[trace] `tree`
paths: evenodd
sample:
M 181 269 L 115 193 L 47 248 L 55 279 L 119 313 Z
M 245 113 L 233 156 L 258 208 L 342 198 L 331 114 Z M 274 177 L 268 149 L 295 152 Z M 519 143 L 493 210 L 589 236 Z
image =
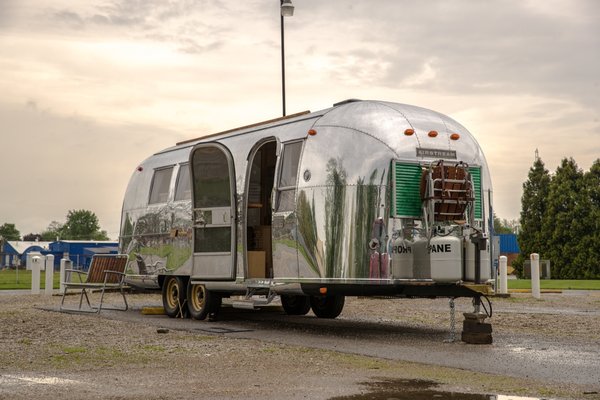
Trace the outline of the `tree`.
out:
M 494 228 L 494 233 L 499 234 L 506 234 L 515 233 L 518 226 L 518 221 L 504 219 L 500 220 L 494 212 L 493 218 Z
M 541 234 L 542 225 L 546 214 L 546 203 L 551 177 L 542 160 L 536 154 L 536 158 L 532 167 L 530 168 L 527 181 L 523 183 L 523 194 L 521 200 L 522 206 L 520 216 L 520 223 L 521 227 L 518 238 L 519 245 L 521 253 L 512 265 L 516 270 L 519 275 L 523 275 L 523 261 L 532 253 L 543 253 L 545 248 L 543 238 Z
M 28 234 L 23 236 L 23 241 L 38 241 L 43 240 L 42 237 L 42 235 L 38 234 L 30 233 Z
M 105 231 L 100 230 L 99 222 L 97 217 L 93 212 L 86 210 L 70 210 L 67 215 L 65 224 L 60 228 L 60 235 L 61 239 L 72 240 L 109 240 Z
M 10 241 L 19 241 L 20 239 L 20 233 L 18 229 L 16 229 L 15 224 L 11 223 L 4 223 L 0 228 L 0 236 L 2 236 L 5 240 Z
M 550 183 L 548 192 L 545 212 L 542 225 L 542 233 L 545 244 L 543 248 L 544 254 L 542 258 L 550 259 L 551 263 L 552 276 L 561 279 L 573 279 L 582 278 L 585 267 L 577 253 L 582 252 L 581 241 L 587 234 L 584 226 L 580 221 L 585 218 L 582 205 L 586 196 L 583 189 L 583 173 L 578 167 L 575 160 L 564 158 L 557 170 Z
M 577 219 L 573 222 L 576 228 L 576 232 L 581 232 L 582 236 L 578 242 L 578 252 L 576 258 L 576 263 L 581 269 L 581 276 L 586 279 L 600 279 L 600 170 L 600 159 L 597 159 L 591 167 L 589 171 L 584 174 L 581 200 L 577 205 L 576 215 Z
M 61 238 L 61 232 L 63 225 L 57 221 L 52 221 L 48 226 L 46 230 L 41 233 L 42 240 L 45 241 L 53 241 L 57 240 Z

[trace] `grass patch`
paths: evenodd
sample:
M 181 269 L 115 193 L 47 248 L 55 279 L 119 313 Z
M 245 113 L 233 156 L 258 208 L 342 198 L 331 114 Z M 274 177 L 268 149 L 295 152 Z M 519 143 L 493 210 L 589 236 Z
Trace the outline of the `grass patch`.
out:
M 125 362 L 127 364 L 142 363 L 146 362 L 147 357 L 135 353 L 129 354 L 117 349 L 106 347 L 63 346 L 54 346 L 55 348 L 49 358 L 50 363 L 54 368 L 65 369 L 71 368 L 75 365 L 98 366 L 110 366 Z
M 165 347 L 161 345 L 142 345 L 141 347 L 140 345 L 140 349 L 145 352 L 164 352 L 167 350 L 166 347 Z
M 540 281 L 540 288 L 543 289 L 566 290 L 600 290 L 600 280 L 549 280 L 545 279 Z M 531 280 L 527 279 L 512 279 L 508 281 L 508 289 L 531 289 Z
M 66 354 L 71 354 L 84 353 L 87 351 L 85 347 L 79 346 L 74 346 L 70 347 L 66 347 L 62 348 L 62 351 Z
M 8 290 L 31 289 L 32 276 L 32 272 L 27 270 L 18 270 L 18 275 L 16 270 L 5 269 L 0 271 L 0 290 Z M 58 271 L 55 271 L 53 278 L 53 288 L 58 290 L 60 283 L 60 275 Z M 45 289 L 45 271 L 40 271 L 40 289 Z

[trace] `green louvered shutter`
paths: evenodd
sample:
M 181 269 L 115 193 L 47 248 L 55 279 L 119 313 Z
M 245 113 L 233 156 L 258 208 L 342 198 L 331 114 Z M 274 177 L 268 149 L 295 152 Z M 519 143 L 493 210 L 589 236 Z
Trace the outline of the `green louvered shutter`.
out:
M 421 208 L 420 185 L 422 171 L 418 164 L 414 164 L 394 162 L 394 189 L 393 194 L 395 197 L 392 202 L 394 205 L 394 216 L 399 217 L 420 218 L 422 212 Z
M 483 218 L 482 213 L 482 198 L 481 175 L 481 167 L 470 167 L 469 170 L 472 178 L 475 201 L 474 214 L 475 219 L 481 220 Z

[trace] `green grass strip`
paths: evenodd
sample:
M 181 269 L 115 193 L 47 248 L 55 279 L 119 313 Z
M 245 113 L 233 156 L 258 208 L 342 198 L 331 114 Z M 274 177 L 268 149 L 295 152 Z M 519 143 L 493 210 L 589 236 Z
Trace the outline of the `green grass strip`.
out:
M 543 289 L 570 290 L 600 290 L 600 280 L 550 280 L 544 279 L 540 281 L 540 288 Z M 531 289 L 531 280 L 527 279 L 518 279 L 514 280 L 508 280 L 508 289 Z
M 8 290 L 31 289 L 32 274 L 31 271 L 23 270 L 19 270 L 17 275 L 17 270 L 11 270 L 8 269 L 4 270 L 0 270 L 0 290 Z M 53 278 L 53 288 L 58 290 L 60 282 L 60 275 L 58 271 L 55 271 Z M 40 271 L 40 289 L 45 289 L 45 271 Z

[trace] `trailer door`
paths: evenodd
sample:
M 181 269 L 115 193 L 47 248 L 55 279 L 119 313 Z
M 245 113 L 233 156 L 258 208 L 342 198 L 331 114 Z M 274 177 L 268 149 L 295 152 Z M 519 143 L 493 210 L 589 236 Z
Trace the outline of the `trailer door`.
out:
M 208 143 L 195 146 L 191 153 L 190 158 L 192 187 L 193 221 L 193 258 L 192 279 L 209 280 L 235 280 L 236 231 L 235 180 L 235 175 L 233 159 L 228 149 L 219 143 Z

